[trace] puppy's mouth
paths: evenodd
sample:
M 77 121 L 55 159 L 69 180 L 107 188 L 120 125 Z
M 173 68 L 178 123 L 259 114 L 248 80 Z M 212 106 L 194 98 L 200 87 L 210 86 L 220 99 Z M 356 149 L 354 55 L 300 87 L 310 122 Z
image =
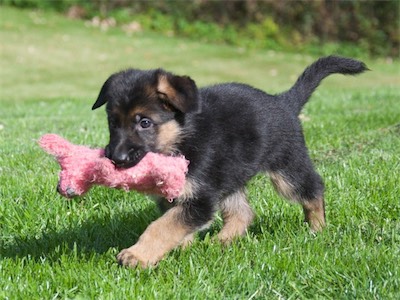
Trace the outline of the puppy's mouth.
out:
M 113 161 L 112 161 L 117 169 L 127 169 L 135 166 L 138 162 L 136 163 L 132 162 L 128 163 L 117 163 Z
M 125 169 L 133 167 L 139 163 L 147 153 L 147 152 L 141 149 L 132 149 L 126 153 L 110 153 L 111 152 L 106 150 L 106 154 L 105 156 L 111 160 L 115 166 L 116 168 Z
M 129 158 L 127 162 L 114 163 L 117 168 L 123 168 L 125 169 L 133 167 L 139 163 L 143 158 L 146 154 L 146 152 L 142 150 L 138 150 L 129 155 Z

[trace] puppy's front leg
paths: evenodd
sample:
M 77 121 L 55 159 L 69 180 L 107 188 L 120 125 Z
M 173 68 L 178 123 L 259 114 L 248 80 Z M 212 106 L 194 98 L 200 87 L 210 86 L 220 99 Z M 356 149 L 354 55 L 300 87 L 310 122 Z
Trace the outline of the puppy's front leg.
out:
M 151 223 L 140 237 L 137 243 L 129 248 L 122 250 L 117 256 L 118 261 L 122 265 L 133 267 L 139 265 L 143 268 L 157 264 L 157 262 L 161 260 L 165 254 L 179 245 L 184 239 L 188 235 L 192 233 L 195 230 L 184 224 L 183 217 L 183 208 L 179 205 L 168 210 L 162 217 Z

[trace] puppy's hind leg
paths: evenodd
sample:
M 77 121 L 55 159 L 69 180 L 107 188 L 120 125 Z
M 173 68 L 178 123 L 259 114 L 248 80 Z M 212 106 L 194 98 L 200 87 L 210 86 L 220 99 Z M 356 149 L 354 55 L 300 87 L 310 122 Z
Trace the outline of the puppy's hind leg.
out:
M 222 200 L 220 206 L 221 211 L 224 224 L 223 227 L 218 235 L 219 240 L 224 243 L 229 243 L 236 237 L 244 235 L 248 227 L 251 223 L 254 216 L 253 212 L 248 203 L 246 197 L 244 190 L 239 190 Z
M 309 225 L 312 231 L 315 232 L 321 231 L 325 225 L 325 206 L 323 194 L 324 190 L 324 186 L 321 178 L 313 169 L 310 160 L 303 160 L 297 164 L 295 163 L 290 164 L 287 168 L 272 172 L 269 172 L 273 184 L 277 191 L 283 196 L 288 199 L 299 203 L 302 205 L 305 217 L 305 220 Z
M 302 204 L 305 217 L 305 221 L 309 223 L 312 231 L 317 232 L 322 231 L 323 227 L 325 227 L 325 203 L 323 197 L 322 197 L 314 199 L 302 201 L 301 205 Z

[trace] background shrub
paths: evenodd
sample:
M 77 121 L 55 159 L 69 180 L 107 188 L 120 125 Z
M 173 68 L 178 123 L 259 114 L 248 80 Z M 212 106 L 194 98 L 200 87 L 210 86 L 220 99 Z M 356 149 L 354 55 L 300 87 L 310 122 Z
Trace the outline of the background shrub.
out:
M 241 46 L 270 48 L 323 53 L 330 49 L 337 49 L 338 44 L 352 45 L 341 50 L 351 55 L 359 53 L 367 53 L 374 56 L 399 56 L 400 24 L 400 5 L 398 0 L 382 1 L 342 1 L 336 0 L 314 1 L 265 1 L 249 0 L 223 1 L 204 0 L 192 1 L 162 0 L 154 1 L 108 0 L 0 0 L 0 3 L 25 8 L 51 9 L 66 13 L 71 7 L 81 7 L 81 17 L 89 18 L 97 15 L 104 18 L 112 16 L 120 23 L 127 23 L 131 21 L 139 21 L 143 30 L 152 30 L 169 34 L 181 35 L 197 39 L 234 44 Z

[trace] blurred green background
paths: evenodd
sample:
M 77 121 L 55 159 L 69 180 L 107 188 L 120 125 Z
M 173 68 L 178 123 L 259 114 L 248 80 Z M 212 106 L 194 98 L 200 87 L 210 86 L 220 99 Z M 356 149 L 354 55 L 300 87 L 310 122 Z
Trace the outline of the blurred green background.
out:
M 189 1 L 165 0 L 145 1 L 123 0 L 1 0 L 0 3 L 6 4 L 21 8 L 35 8 L 53 10 L 63 13 L 72 18 L 79 18 L 93 21 L 93 25 L 102 27 L 105 31 L 108 27 L 120 26 L 129 33 L 135 33 L 145 30 L 150 30 L 163 33 L 169 36 L 183 36 L 199 40 L 223 43 L 245 47 L 304 52 L 318 55 L 340 51 L 344 55 L 356 56 L 365 55 L 399 57 L 399 1 L 340 1 L 336 0 L 314 1 L 300 1 L 242 0 L 226 1 L 204 0 Z

